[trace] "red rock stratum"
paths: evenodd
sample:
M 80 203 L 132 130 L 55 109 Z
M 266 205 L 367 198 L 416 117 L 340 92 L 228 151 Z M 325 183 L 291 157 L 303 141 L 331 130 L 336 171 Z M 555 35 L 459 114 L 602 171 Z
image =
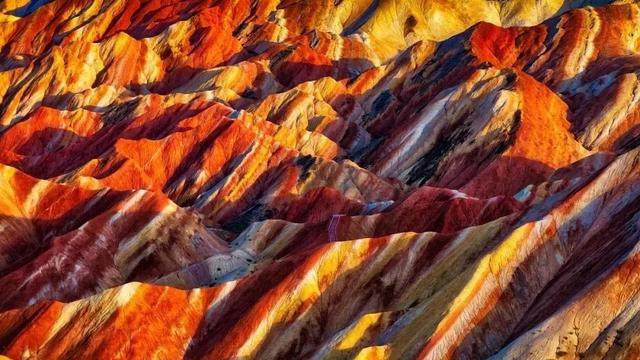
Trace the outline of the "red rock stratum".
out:
M 0 358 L 35 359 L 640 359 L 640 2 L 633 0 L 207 0 L 4 0 L 0 8 Z

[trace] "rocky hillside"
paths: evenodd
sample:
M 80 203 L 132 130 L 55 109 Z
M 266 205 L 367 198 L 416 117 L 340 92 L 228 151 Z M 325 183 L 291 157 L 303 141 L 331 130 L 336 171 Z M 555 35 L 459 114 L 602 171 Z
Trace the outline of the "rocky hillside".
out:
M 640 359 L 640 1 L 634 0 L 47 0 L 4 0 L 0 10 L 0 355 L 20 359 Z

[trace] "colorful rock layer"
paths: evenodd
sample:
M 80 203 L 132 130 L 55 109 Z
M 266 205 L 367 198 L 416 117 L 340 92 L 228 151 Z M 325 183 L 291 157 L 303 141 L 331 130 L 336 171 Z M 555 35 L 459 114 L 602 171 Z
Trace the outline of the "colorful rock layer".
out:
M 5 0 L 0 7 L 0 354 L 14 359 L 640 359 L 640 2 L 635 0 L 213 0 Z

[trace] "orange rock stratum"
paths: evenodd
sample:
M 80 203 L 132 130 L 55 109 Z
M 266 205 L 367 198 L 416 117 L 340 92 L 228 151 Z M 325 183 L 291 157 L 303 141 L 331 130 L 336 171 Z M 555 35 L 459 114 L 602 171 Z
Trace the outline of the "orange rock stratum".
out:
M 5 0 L 0 2 L 0 359 L 292 359 L 640 359 L 640 0 Z

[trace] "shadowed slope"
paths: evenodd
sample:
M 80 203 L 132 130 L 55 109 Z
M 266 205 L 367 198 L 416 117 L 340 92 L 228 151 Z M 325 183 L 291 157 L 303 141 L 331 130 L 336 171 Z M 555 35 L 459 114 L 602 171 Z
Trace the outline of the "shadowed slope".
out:
M 486 0 L 458 1 L 122 0 L 16 1 L 0 3 L 0 291 L 0 352 L 16 359 L 175 359 L 462 359 L 635 358 L 637 354 L 637 263 L 640 168 L 639 92 L 640 9 L 637 1 Z

